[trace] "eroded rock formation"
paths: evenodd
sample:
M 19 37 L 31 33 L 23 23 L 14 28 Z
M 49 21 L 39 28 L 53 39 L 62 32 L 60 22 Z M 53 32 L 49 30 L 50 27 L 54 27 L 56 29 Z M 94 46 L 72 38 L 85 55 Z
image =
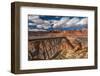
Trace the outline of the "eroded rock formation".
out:
M 87 47 L 85 47 L 83 48 L 82 42 L 78 42 L 78 40 L 76 44 L 75 42 L 76 45 L 72 45 L 74 44 L 70 41 L 71 40 L 66 37 L 60 37 L 62 38 L 57 38 L 43 39 L 38 39 L 34 40 L 30 41 L 32 40 L 29 41 L 28 56 L 29 60 L 44 60 L 59 59 L 70 59 L 74 58 L 72 59 L 77 58 L 87 58 L 87 51 L 88 51 Z

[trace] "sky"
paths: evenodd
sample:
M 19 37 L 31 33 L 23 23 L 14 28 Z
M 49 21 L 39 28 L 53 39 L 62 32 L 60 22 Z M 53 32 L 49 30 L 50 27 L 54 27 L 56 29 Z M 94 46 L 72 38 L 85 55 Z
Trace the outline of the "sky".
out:
M 29 31 L 44 31 L 59 30 L 63 30 L 61 31 L 66 30 L 78 30 L 87 29 L 88 22 L 88 18 L 87 17 L 83 17 L 69 16 L 51 16 L 47 15 L 49 16 L 43 15 L 28 15 L 28 27 Z

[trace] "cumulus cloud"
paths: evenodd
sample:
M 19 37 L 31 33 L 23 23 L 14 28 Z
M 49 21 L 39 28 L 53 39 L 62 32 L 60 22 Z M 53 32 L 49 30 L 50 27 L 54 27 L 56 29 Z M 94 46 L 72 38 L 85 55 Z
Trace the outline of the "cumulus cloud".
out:
M 34 25 L 34 23 L 28 23 L 28 25 Z
M 37 25 L 37 28 L 42 29 L 44 27 L 41 25 Z
M 34 23 L 39 24 L 43 24 L 47 25 L 51 23 L 47 20 L 43 20 L 38 17 L 40 16 L 31 16 L 30 14 L 29 19 L 30 20 Z
M 30 19 L 33 23 L 34 24 L 36 24 L 36 27 L 39 29 L 48 29 L 50 26 L 50 21 L 48 20 L 43 20 L 38 17 L 40 16 L 29 16 L 29 21 Z M 28 23 L 31 24 L 32 25 L 32 23 Z
M 44 20 L 44 24 L 47 25 L 51 24 L 50 23 L 50 21 L 46 20 Z
M 70 18 L 64 17 L 63 18 L 62 17 L 60 21 L 56 21 L 52 24 L 55 24 L 53 26 L 54 28 L 59 27 L 61 27 L 65 25 L 67 21 L 68 23 L 69 19 Z
M 39 19 L 32 19 L 33 22 L 37 24 L 43 24 L 45 22 L 43 20 L 38 18 Z
M 51 26 L 43 24 L 41 25 L 37 25 L 37 28 L 40 29 L 47 29 L 51 27 Z
M 36 24 L 34 23 L 28 23 L 29 26 L 36 26 Z
M 80 19 L 76 17 L 73 18 L 66 23 L 67 25 L 71 25 L 75 24 L 80 21 Z
M 57 20 L 53 22 L 54 25 L 53 26 L 54 28 L 61 27 L 75 27 L 76 25 L 76 27 L 80 25 L 84 25 L 88 24 L 88 18 L 83 18 L 81 19 L 77 17 L 75 17 L 71 19 L 65 17 L 60 20 L 58 22 Z
M 38 17 L 40 16 L 37 16 L 29 15 L 28 19 L 32 21 L 33 23 L 40 24 L 44 23 L 44 21 L 43 20 Z
M 37 28 L 46 29 L 47 29 L 51 27 L 50 24 L 51 26 L 50 21 L 48 21 L 44 20 L 44 23 L 40 24 L 42 25 L 37 25 Z
M 71 19 L 67 17 L 63 17 L 63 19 L 62 17 L 60 21 L 54 21 L 54 25 L 53 26 L 54 28 L 61 27 L 69 27 L 76 26 L 76 23 L 80 21 L 80 19 L 76 17 L 75 17 Z
M 51 26 L 54 28 L 63 28 L 72 27 L 76 27 L 80 25 L 84 25 L 88 24 L 88 19 L 87 18 L 83 18 L 73 17 L 74 18 L 67 17 L 63 17 L 59 20 L 44 20 L 42 19 L 38 16 L 34 16 L 32 15 L 31 17 L 31 15 L 27 18 L 33 22 L 33 23 L 28 23 L 28 25 L 34 25 L 35 24 L 36 27 L 34 29 L 30 29 L 30 30 L 35 31 L 44 31 L 50 28 L 51 28 Z
M 88 18 L 84 18 L 80 20 L 77 24 L 78 25 L 87 25 L 88 23 Z
M 30 20 L 39 19 L 39 16 L 37 16 L 29 15 L 28 18 Z

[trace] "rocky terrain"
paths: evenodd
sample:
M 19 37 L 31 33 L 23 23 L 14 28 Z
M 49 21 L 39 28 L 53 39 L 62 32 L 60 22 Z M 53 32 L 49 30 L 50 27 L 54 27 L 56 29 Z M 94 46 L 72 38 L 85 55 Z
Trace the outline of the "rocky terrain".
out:
M 77 59 L 84 58 L 88 58 L 88 48 L 87 43 L 88 45 L 87 41 L 88 43 L 87 36 L 87 32 L 85 31 L 86 32 L 82 31 L 76 31 L 72 32 L 74 31 L 70 32 L 72 31 L 66 31 L 68 32 L 63 32 L 59 33 L 61 32 L 46 33 L 42 34 L 38 33 L 37 36 L 34 35 L 36 34 L 32 34 L 35 32 L 29 34 L 28 49 L 28 60 L 45 60 L 60 59 Z M 29 38 L 33 36 L 34 37 L 34 38 L 35 39 L 31 39 Z M 35 37 L 36 37 L 37 37 L 36 39 Z M 41 35 L 43 36 L 40 36 Z M 38 37 L 39 36 L 39 39 Z M 47 37 L 49 38 L 46 38 Z

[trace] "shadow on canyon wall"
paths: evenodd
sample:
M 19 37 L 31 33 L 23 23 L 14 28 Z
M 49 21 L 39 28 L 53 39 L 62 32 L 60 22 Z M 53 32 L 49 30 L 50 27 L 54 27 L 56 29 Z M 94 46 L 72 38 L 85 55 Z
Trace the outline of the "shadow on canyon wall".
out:
M 87 42 L 87 38 L 82 38 L 78 38 L 71 40 L 69 36 L 69 38 L 65 37 L 60 37 L 56 38 L 48 38 L 44 39 L 46 38 L 42 39 L 30 40 L 28 42 L 28 59 L 29 61 L 34 60 L 46 60 L 61 59 L 73 59 L 86 58 L 88 57 L 88 53 Z M 85 41 L 83 40 L 85 39 Z

